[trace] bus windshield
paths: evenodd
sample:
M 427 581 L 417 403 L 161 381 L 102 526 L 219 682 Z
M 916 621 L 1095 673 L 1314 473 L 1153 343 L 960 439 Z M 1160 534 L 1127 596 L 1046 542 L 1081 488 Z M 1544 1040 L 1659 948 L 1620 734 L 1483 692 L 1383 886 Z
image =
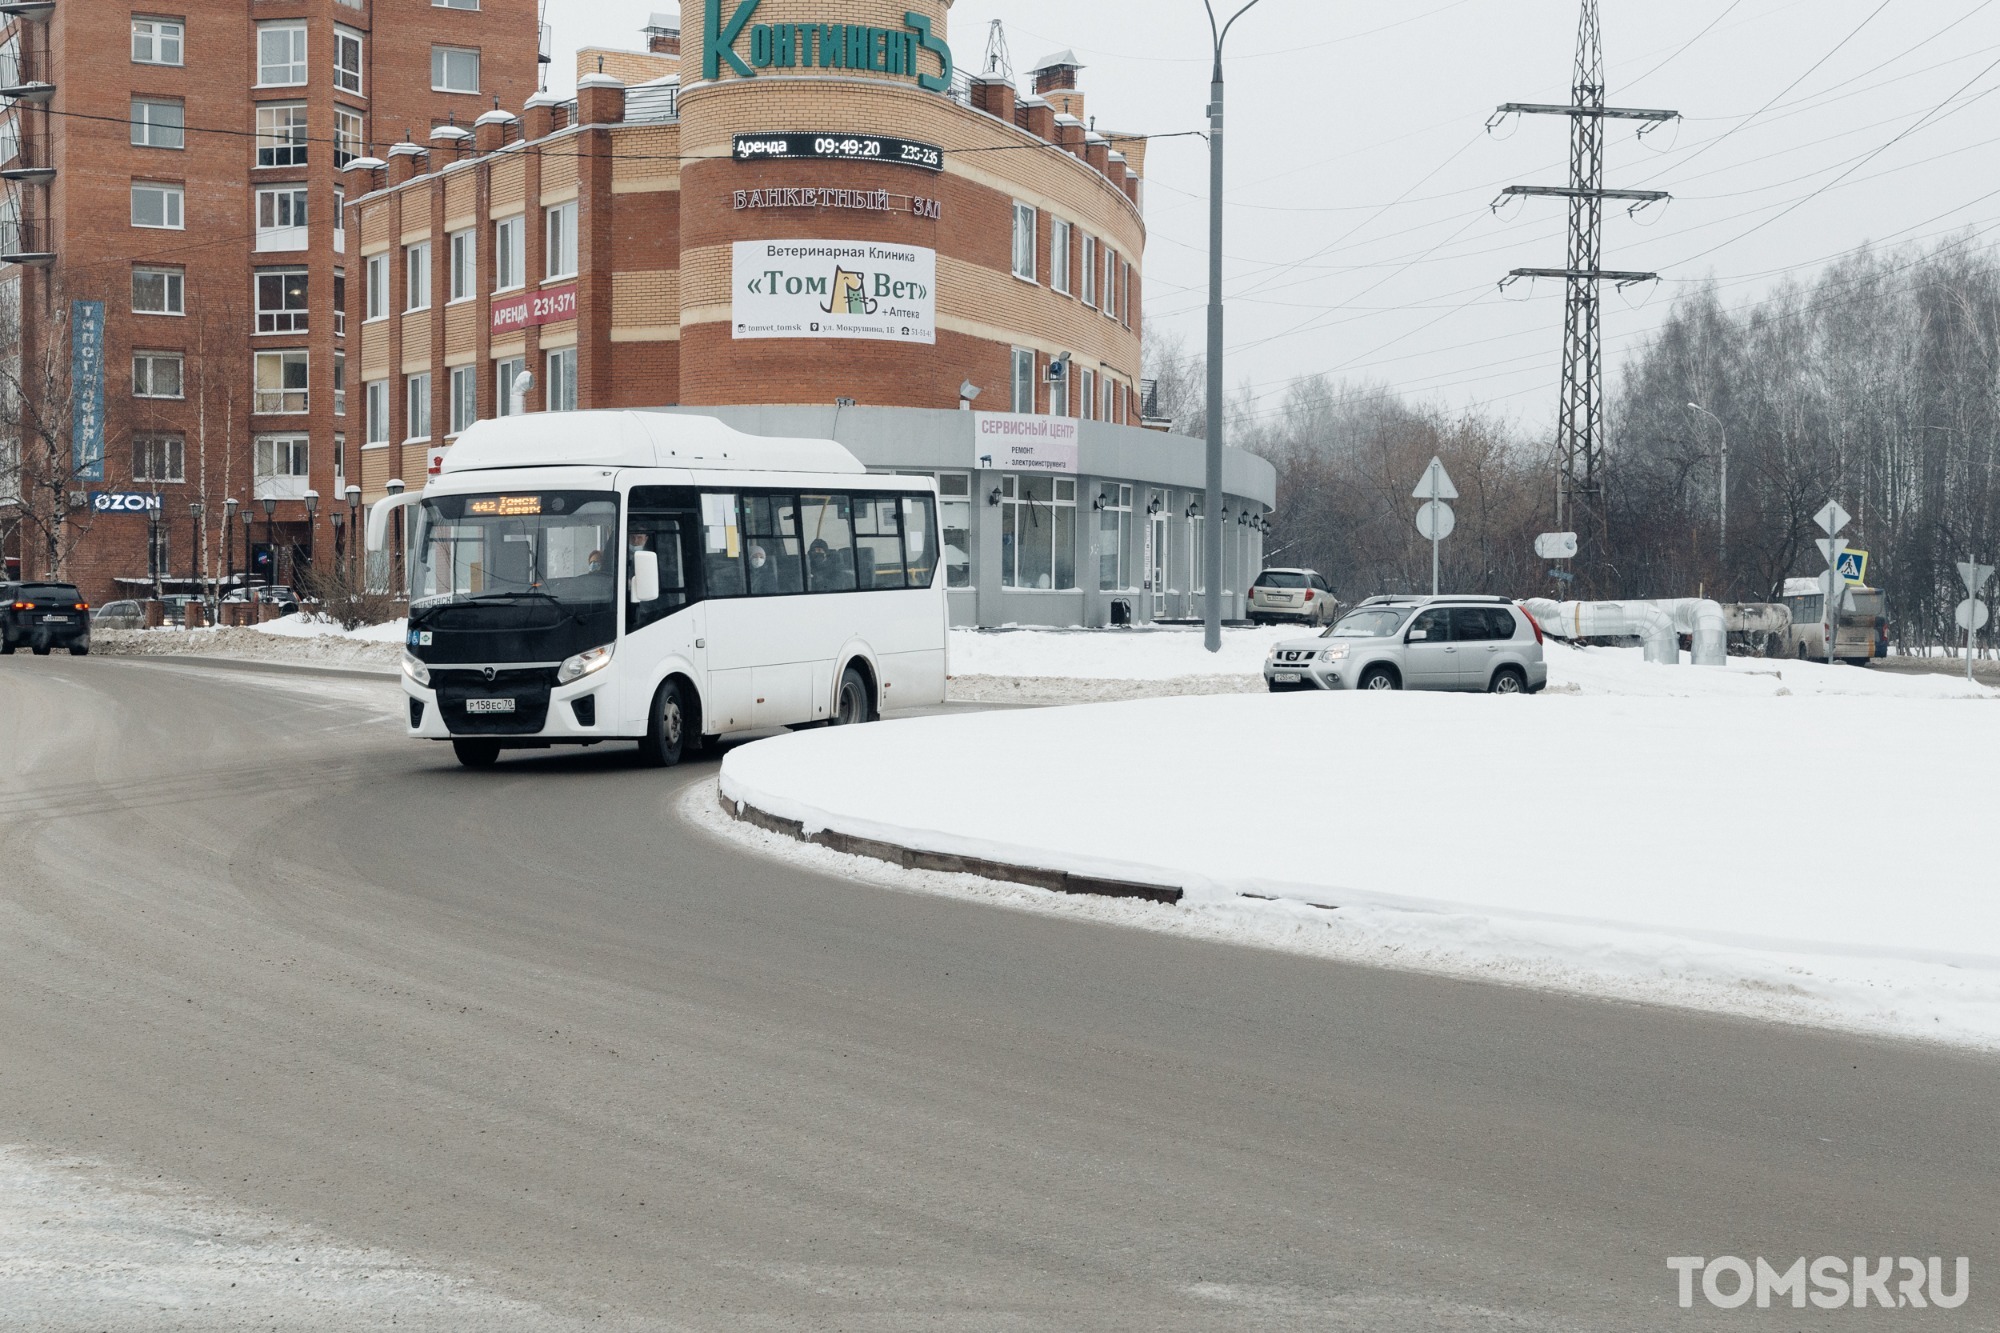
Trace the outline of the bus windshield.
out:
M 611 492 L 551 491 L 478 495 L 445 495 L 421 501 L 413 540 L 412 611 L 469 603 L 551 602 L 571 606 L 608 607 L 616 596 L 618 497 Z

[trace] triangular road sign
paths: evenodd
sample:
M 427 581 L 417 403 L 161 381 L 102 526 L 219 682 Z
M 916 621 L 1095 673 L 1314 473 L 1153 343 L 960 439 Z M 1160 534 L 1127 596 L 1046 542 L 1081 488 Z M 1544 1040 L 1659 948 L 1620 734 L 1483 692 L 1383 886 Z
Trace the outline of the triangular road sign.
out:
M 1816 523 L 1830 535 L 1836 534 L 1849 523 L 1850 515 L 1835 501 L 1830 501 L 1815 516 Z
M 1434 456 L 1413 493 L 1413 498 L 1423 499 L 1456 500 L 1459 494 L 1444 468 L 1440 458 Z
M 1993 574 L 1994 566 L 1962 561 L 1957 563 L 1957 567 L 1969 593 L 1976 596 Z
M 1847 539 L 1834 537 L 1818 539 L 1816 545 L 1829 567 L 1835 567 L 1848 547 Z

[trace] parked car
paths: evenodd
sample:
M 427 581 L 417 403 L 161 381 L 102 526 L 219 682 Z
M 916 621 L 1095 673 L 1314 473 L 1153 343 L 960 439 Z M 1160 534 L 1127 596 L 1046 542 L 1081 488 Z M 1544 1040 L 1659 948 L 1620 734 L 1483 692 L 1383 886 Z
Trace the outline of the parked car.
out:
M 93 629 L 143 629 L 144 621 L 142 604 L 135 600 L 119 600 L 100 605 L 91 612 L 90 618 Z
M 73 656 L 87 655 L 90 641 L 89 605 L 75 586 L 63 583 L 25 582 L 11 585 L 5 601 L 0 603 L 0 654 L 10 654 L 24 644 L 37 655 L 47 655 L 54 646 L 65 646 Z
M 234 588 L 221 598 L 224 604 L 253 602 L 274 606 L 280 615 L 297 613 L 300 609 L 300 601 L 292 589 L 285 585 L 265 586 L 255 585 Z
M 1274 692 L 1293 689 L 1448 690 L 1502 693 L 1537 693 L 1548 684 L 1542 633 L 1530 614 L 1506 598 L 1482 596 L 1370 597 L 1318 636 L 1281 641 L 1270 649 L 1264 668 L 1267 685 Z
M 1314 570 L 1302 568 L 1265 568 L 1257 576 L 1246 598 L 1246 616 L 1254 624 L 1271 624 L 1287 620 L 1316 625 L 1330 624 L 1336 615 L 1337 603 L 1326 581 Z

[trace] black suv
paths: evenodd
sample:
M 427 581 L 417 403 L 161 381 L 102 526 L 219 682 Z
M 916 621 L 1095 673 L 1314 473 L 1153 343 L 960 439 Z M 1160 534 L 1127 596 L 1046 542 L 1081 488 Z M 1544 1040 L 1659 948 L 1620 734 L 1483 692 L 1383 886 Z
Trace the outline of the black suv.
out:
M 88 654 L 90 638 L 89 605 L 74 585 L 43 582 L 24 582 L 15 584 L 0 584 L 0 654 L 11 654 L 25 644 L 37 655 L 47 655 L 53 647 L 64 646 L 75 657 Z

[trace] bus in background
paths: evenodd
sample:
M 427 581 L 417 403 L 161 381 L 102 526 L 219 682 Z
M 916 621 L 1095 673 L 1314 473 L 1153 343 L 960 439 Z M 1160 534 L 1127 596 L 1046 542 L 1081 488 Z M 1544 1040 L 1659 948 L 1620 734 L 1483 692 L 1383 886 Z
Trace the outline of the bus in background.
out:
M 396 510 L 407 507 L 410 612 L 403 665 L 409 735 L 451 742 L 461 764 L 491 765 L 503 749 L 632 740 L 651 765 L 672 765 L 710 738 L 753 730 L 870 721 L 886 706 L 919 706 L 944 700 L 947 617 L 933 478 L 872 475 L 834 441 L 747 436 L 712 418 L 637 411 L 529 414 L 480 422 L 463 432 L 424 492 L 390 497 L 371 509 L 368 548 L 382 551 Z
M 1833 654 L 1836 660 L 1864 667 L 1877 658 L 1888 656 L 1886 601 L 1883 591 L 1863 585 L 1852 585 L 1853 607 L 1840 613 Z M 1794 578 L 1785 580 L 1782 602 L 1791 614 L 1791 624 L 1787 632 L 1788 655 L 1796 658 L 1823 661 L 1827 658 L 1825 596 L 1817 579 Z

